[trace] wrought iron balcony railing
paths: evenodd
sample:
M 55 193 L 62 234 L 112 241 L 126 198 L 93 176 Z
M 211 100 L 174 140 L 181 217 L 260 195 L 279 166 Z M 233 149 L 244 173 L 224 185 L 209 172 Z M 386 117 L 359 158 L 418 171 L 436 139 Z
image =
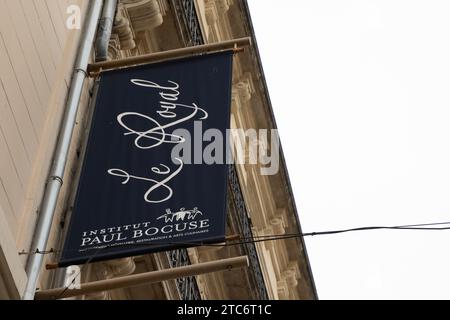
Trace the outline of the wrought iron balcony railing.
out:
M 251 228 L 251 222 L 248 216 L 237 173 L 234 165 L 229 166 L 228 182 L 230 186 L 231 194 L 236 211 L 237 217 L 237 223 L 239 234 L 247 239 L 252 239 L 253 236 Z M 191 45 L 200 45 L 204 43 L 197 14 L 193 0 L 174 0 L 176 13 L 183 16 L 178 18 L 185 22 L 185 26 L 189 34 Z M 250 270 L 249 274 L 256 288 L 256 295 L 258 299 L 267 300 L 268 296 L 255 245 L 251 242 L 243 244 L 243 248 L 249 259 L 250 265 Z M 188 277 L 177 279 L 176 284 L 181 299 L 186 300 L 199 300 L 201 297 L 195 277 Z M 179 249 L 167 252 L 167 256 L 171 267 L 176 267 L 190 264 L 189 256 L 186 249 Z
M 250 272 L 249 273 L 250 277 L 253 281 L 256 288 L 257 299 L 262 300 L 267 300 L 268 298 L 267 292 L 260 264 L 255 244 L 249 240 L 253 240 L 252 224 L 247 212 L 247 208 L 244 200 L 235 165 L 229 165 L 228 182 L 230 186 L 231 194 L 229 196 L 232 200 L 235 208 L 237 219 L 237 224 L 239 233 L 245 240 L 243 245 L 244 251 L 248 257 L 250 265 Z

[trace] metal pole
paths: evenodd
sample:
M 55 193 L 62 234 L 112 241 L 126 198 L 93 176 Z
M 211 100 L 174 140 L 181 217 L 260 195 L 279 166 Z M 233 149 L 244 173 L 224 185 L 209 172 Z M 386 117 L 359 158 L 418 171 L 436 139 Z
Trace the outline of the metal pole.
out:
M 101 18 L 98 24 L 98 28 L 95 43 L 95 62 L 104 61 L 108 60 L 108 49 L 110 40 L 117 7 L 118 0 L 104 0 Z M 53 286 L 59 286 L 64 284 L 67 277 L 68 268 L 61 268 L 56 271 Z M 91 103 L 95 104 L 96 94 L 98 87 L 99 82 L 97 78 L 94 84 L 93 89 L 93 94 L 91 98 Z
M 96 51 L 95 60 L 96 62 L 100 61 L 104 61 L 108 60 L 108 48 L 113 26 L 117 5 L 118 0 L 105 0 L 103 7 L 102 17 L 99 23 L 95 47 L 96 47 Z
M 50 171 L 49 180 L 45 191 L 41 208 L 30 251 L 45 251 L 51 228 L 54 214 L 61 186 L 62 186 L 64 173 L 69 149 L 73 131 L 75 124 L 78 106 L 86 77 L 86 69 L 88 64 L 98 22 L 101 12 L 103 0 L 90 0 L 89 5 L 76 61 L 70 89 L 66 106 L 66 111 L 60 129 L 52 166 Z M 29 257 L 26 268 L 28 278 L 27 283 L 23 297 L 24 300 L 33 300 L 44 258 L 42 254 L 34 254 Z
M 243 50 L 238 46 L 247 46 L 251 45 L 251 38 L 246 38 L 242 38 L 215 43 L 188 47 L 143 55 L 117 60 L 108 61 L 89 64 L 88 69 L 88 74 L 114 69 L 136 65 L 166 60 L 174 59 L 212 52 L 224 50 L 231 50 L 236 48 L 238 53 Z
M 202 263 L 186 266 L 138 274 L 81 284 L 79 288 L 74 289 L 60 288 L 56 288 L 36 292 L 36 300 L 53 299 L 59 299 L 77 296 L 90 293 L 137 286 L 155 282 L 159 282 L 169 280 L 186 277 L 218 271 L 230 270 L 239 268 L 248 267 L 249 263 L 247 255 L 238 257 L 230 258 L 220 260 Z

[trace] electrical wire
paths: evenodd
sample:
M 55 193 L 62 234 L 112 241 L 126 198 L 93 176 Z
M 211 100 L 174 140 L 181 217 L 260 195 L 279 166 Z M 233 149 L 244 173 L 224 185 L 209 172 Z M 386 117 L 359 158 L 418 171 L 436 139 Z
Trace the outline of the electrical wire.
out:
M 155 246 L 168 245 L 172 245 L 187 246 L 191 245 L 198 246 L 234 246 L 248 244 L 252 244 L 262 242 L 280 240 L 284 240 L 310 236 L 330 235 L 351 232 L 360 231 L 379 230 L 383 229 L 392 230 L 416 230 L 431 231 L 450 230 L 450 227 L 432 227 L 430 226 L 445 225 L 450 225 L 450 222 L 441 222 L 437 223 L 416 224 L 396 226 L 375 226 L 326 231 L 303 233 L 298 233 L 275 235 L 266 235 L 245 237 L 241 237 L 237 240 L 229 241 L 232 243 L 219 244 L 203 243 L 199 242 L 191 243 L 184 242 L 182 243 L 178 242 L 172 243 L 161 243 L 153 244 Z M 107 248 L 112 248 L 112 246 L 97 247 L 97 249 L 82 266 L 69 284 L 64 287 L 62 291 L 53 299 L 57 300 L 60 299 L 80 275 L 85 267 L 94 259 L 95 259 L 100 252 Z M 47 254 L 61 252 L 56 250 L 52 249 L 45 251 L 36 250 L 35 252 L 29 254 Z M 121 246 L 123 247 L 132 245 L 135 246 L 143 246 L 150 247 L 153 245 L 151 244 L 128 244 Z M 120 245 L 113 247 L 121 247 Z
M 102 250 L 115 247 L 138 246 L 143 246 L 147 247 L 156 246 L 173 245 L 188 246 L 192 245 L 199 246 L 215 246 L 220 247 L 234 245 L 232 246 L 254 242 L 259 242 L 279 240 L 312 236 L 330 235 L 344 233 L 360 231 L 381 230 L 405 230 L 428 231 L 435 231 L 450 230 L 450 227 L 430 227 L 428 226 L 443 225 L 450 225 L 450 222 L 441 222 L 437 223 L 415 224 L 395 226 L 378 226 L 362 227 L 336 230 L 301 233 L 297 233 L 274 235 L 261 235 L 259 236 L 255 235 L 248 237 L 239 237 L 241 241 L 233 240 L 229 241 L 232 243 L 216 244 L 200 242 L 169 242 L 147 243 L 138 243 L 110 246 L 104 246 L 96 248 L 97 249 Z M 63 250 L 56 250 L 52 248 L 45 251 L 24 252 L 26 251 L 19 252 L 19 255 L 48 254 L 59 253 Z M 78 249 L 69 250 L 65 252 L 78 251 Z

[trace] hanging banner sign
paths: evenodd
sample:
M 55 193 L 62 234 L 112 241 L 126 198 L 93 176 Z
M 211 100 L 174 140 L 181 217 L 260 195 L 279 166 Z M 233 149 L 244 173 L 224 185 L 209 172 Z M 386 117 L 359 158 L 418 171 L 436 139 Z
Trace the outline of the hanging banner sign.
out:
M 227 173 L 225 141 L 230 118 L 232 63 L 233 55 L 231 51 L 102 73 L 84 161 L 69 227 L 59 265 L 64 266 L 130 256 L 207 243 L 223 242 L 225 238 Z M 203 157 L 209 155 L 209 161 Z

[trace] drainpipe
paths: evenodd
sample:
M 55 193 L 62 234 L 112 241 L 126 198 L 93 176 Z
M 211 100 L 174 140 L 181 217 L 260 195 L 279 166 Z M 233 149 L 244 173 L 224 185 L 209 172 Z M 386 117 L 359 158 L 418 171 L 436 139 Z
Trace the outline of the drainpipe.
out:
M 103 8 L 102 17 L 99 24 L 96 41 L 96 51 L 95 62 L 105 61 L 108 60 L 108 47 L 111 36 L 115 15 L 117 7 L 118 0 L 105 0 Z
M 102 13 L 98 25 L 97 34 L 95 42 L 95 62 L 108 61 L 108 47 L 111 36 L 117 8 L 119 0 L 104 0 Z M 67 285 L 67 279 L 70 279 L 72 270 L 69 268 L 59 268 L 56 272 L 53 284 L 55 287 L 61 286 L 63 287 Z M 92 93 L 91 102 L 95 102 L 96 95 L 99 83 L 98 77 L 94 82 Z
M 60 190 L 63 183 L 63 178 L 73 131 L 75 125 L 77 112 L 84 84 L 87 74 L 86 72 L 103 3 L 103 0 L 90 0 L 85 20 L 84 29 L 81 34 L 80 45 L 75 63 L 70 89 L 66 105 L 66 109 L 60 129 L 53 160 L 46 189 L 44 194 L 39 217 L 35 231 L 31 248 L 31 252 L 41 251 L 45 251 L 51 228 Z M 23 298 L 23 300 L 33 300 L 43 263 L 44 257 L 42 254 L 35 254 L 30 256 L 27 262 L 26 270 L 28 278 Z

